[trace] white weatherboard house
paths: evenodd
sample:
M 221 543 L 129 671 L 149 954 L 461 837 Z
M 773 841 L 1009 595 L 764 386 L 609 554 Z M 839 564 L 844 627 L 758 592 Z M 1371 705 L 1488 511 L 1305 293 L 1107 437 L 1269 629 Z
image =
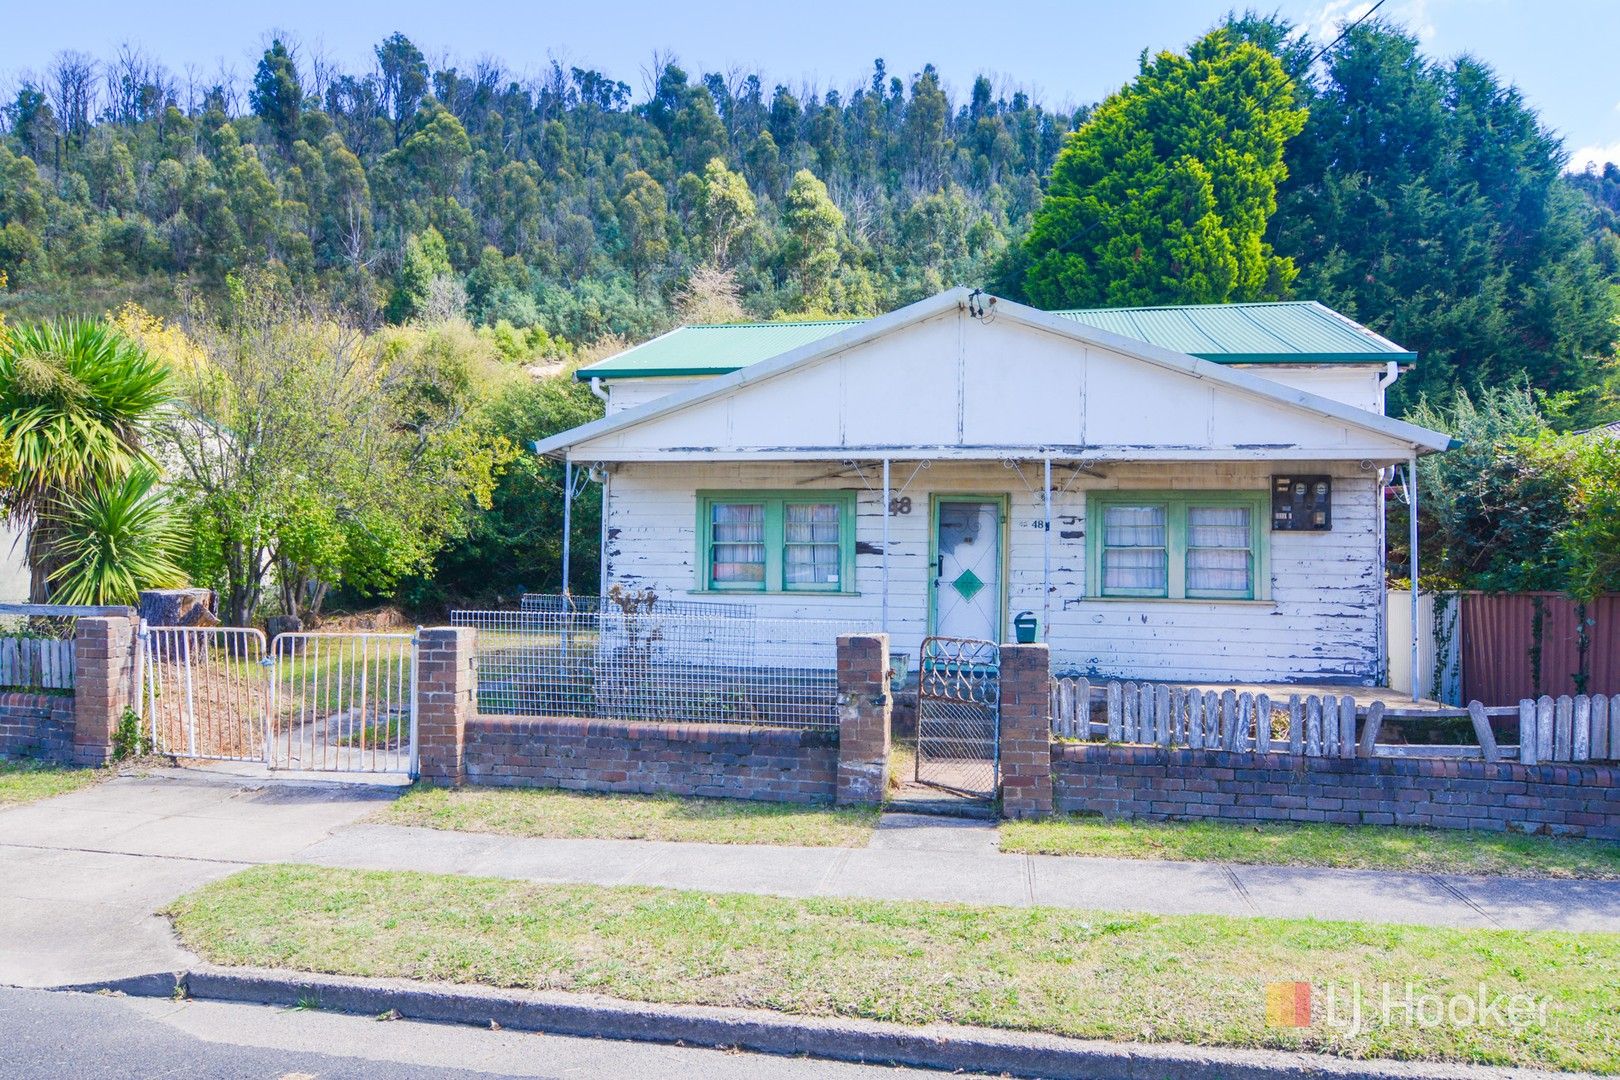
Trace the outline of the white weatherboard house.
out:
M 607 397 L 606 416 L 536 445 L 604 482 L 603 587 L 649 588 L 668 600 L 749 602 L 763 615 L 838 620 L 891 633 L 894 648 L 914 655 L 926 634 L 1010 640 L 1018 614 L 1033 613 L 1057 669 L 1128 678 L 1255 682 L 1333 681 L 1378 684 L 1385 677 L 1383 487 L 1394 466 L 1449 447 L 1449 436 L 1383 416 L 1384 390 L 1415 355 L 1314 302 L 1047 312 L 956 288 L 873 320 L 685 327 L 578 371 Z

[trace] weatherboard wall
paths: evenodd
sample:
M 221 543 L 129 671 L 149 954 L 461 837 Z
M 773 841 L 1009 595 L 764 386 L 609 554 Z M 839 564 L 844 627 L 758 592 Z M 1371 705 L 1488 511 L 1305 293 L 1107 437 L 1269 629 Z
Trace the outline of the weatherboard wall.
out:
M 1378 492 L 1375 475 L 1350 464 L 1300 462 L 1106 465 L 1104 480 L 1055 467 L 1051 553 L 1051 626 L 1045 636 L 1052 646 L 1054 669 L 1133 678 L 1168 678 L 1199 681 L 1347 680 L 1372 683 L 1379 673 L 1382 572 L 1377 540 Z M 1110 489 L 1266 490 L 1272 472 L 1327 473 L 1335 477 L 1332 531 L 1270 533 L 1270 600 L 1242 602 L 1091 599 L 1086 596 L 1086 492 Z M 695 494 L 701 490 L 854 490 L 857 499 L 856 595 L 725 594 L 723 600 L 752 604 L 762 616 L 842 620 L 855 629 L 880 628 L 882 613 L 882 546 L 881 471 L 874 463 L 863 466 L 864 477 L 837 462 L 627 462 L 614 465 L 607 508 L 607 581 L 683 600 L 700 600 Z M 915 656 L 929 624 L 931 495 L 1007 495 L 1009 503 L 1003 636 L 1010 636 L 1012 616 L 1023 610 L 1043 613 L 1043 518 L 1040 461 L 1024 461 L 1016 471 L 997 462 L 936 462 L 919 472 L 915 461 L 893 463 L 892 488 L 910 499 L 910 512 L 890 516 L 889 629 L 894 650 Z
M 1377 365 L 1233 365 L 1279 383 L 1382 415 L 1384 409 L 1384 388 L 1379 385 L 1385 369 Z M 636 377 L 605 382 L 609 397 L 605 411 L 609 415 L 650 402 L 687 388 L 714 376 L 687 377 Z
M 616 380 L 608 384 L 609 398 L 604 412 L 609 415 L 644 404 L 690 386 L 711 376 L 673 378 L 653 377 L 641 377 L 630 379 Z

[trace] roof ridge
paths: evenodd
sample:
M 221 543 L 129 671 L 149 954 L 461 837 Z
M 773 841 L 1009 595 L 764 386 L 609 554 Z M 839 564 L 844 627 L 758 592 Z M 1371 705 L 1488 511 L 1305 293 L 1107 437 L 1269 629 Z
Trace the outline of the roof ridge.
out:
M 1300 307 L 1320 304 L 1315 300 L 1296 300 L 1273 301 L 1239 301 L 1193 304 L 1159 304 L 1116 306 L 1103 306 L 1051 309 L 1047 313 L 1061 316 L 1084 312 L 1129 312 L 1163 310 L 1180 311 L 1206 309 L 1222 309 L 1268 307 Z
M 775 321 L 771 320 L 724 323 L 702 323 L 680 324 L 674 329 L 732 329 L 836 325 L 840 324 L 859 325 L 876 316 L 869 317 L 792 320 Z
M 1126 313 L 1148 311 L 1176 311 L 1278 307 L 1326 307 L 1316 300 L 1295 299 L 1271 301 L 1242 301 L 1189 304 L 1159 304 L 1046 309 L 1052 314 L 1061 316 L 1097 312 Z M 841 324 L 856 325 L 866 322 L 878 316 L 849 316 L 821 319 L 757 320 L 722 323 L 686 323 L 677 325 L 674 329 L 729 329 L 812 326 Z M 1353 322 L 1346 317 L 1339 316 L 1347 322 Z

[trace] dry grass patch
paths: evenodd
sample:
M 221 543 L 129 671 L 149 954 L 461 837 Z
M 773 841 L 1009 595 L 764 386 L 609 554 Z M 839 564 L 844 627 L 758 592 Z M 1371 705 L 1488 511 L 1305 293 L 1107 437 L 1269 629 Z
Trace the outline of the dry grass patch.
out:
M 756 844 L 825 847 L 865 847 L 880 815 L 876 807 L 838 807 L 651 795 L 615 795 L 539 789 L 472 788 L 456 790 L 417 786 L 371 819 L 379 823 L 527 837 L 633 839 L 734 844 Z
M 108 770 L 55 766 L 27 760 L 0 760 L 0 808 L 28 803 L 70 793 L 99 782 L 112 774 Z
M 794 1014 L 864 1018 L 913 1024 L 945 1022 L 1111 1039 L 1317 1050 L 1348 1056 L 1439 1060 L 1610 1072 L 1620 1070 L 1620 1035 L 1613 1021 L 1620 990 L 1620 935 L 1493 931 L 1229 917 L 1177 917 L 845 899 L 798 899 L 643 888 L 540 884 L 453 876 L 268 865 L 251 869 L 184 896 L 167 909 L 184 944 L 212 962 L 344 974 L 595 992 L 638 1001 L 760 1007 Z M 1367 1016 L 1369 1027 L 1353 1034 L 1318 1022 L 1306 1030 L 1266 1026 L 1265 987 L 1269 982 L 1308 980 L 1321 1002 L 1328 989 L 1412 985 L 1419 995 L 1529 994 L 1548 1001 L 1545 1026 L 1411 1026 Z
M 1419 873 L 1498 875 L 1538 878 L 1620 879 L 1620 843 L 1513 834 L 1375 826 L 1346 826 L 1321 824 L 1109 821 L 1093 817 L 1066 817 L 1002 823 L 1001 850 L 1020 853 L 1392 870 Z

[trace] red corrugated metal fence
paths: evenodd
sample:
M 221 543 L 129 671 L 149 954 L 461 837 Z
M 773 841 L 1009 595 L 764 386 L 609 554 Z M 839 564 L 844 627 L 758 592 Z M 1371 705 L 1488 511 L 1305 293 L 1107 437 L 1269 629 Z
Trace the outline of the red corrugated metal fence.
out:
M 1478 700 L 1487 706 L 1510 705 L 1542 694 L 1620 694 L 1620 595 L 1606 595 L 1580 609 L 1576 602 L 1558 593 L 1526 593 L 1504 594 L 1464 593 L 1461 600 L 1460 651 L 1464 700 Z M 1583 669 L 1580 633 L 1583 613 L 1586 622 L 1585 683 L 1579 686 L 1578 676 Z

